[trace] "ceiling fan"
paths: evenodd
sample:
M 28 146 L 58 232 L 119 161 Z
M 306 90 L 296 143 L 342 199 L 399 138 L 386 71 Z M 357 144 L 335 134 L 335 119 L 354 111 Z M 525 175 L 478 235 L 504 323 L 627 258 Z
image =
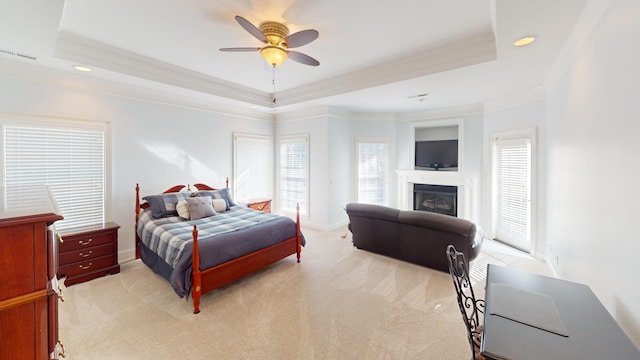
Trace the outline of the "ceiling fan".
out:
M 236 21 L 248 32 L 266 45 L 262 47 L 245 47 L 221 48 L 220 51 L 243 52 L 259 51 L 265 60 L 275 68 L 288 58 L 292 60 L 306 65 L 315 66 L 319 66 L 319 61 L 305 54 L 288 49 L 303 46 L 317 39 L 319 35 L 318 31 L 314 29 L 303 30 L 289 35 L 289 29 L 283 24 L 273 21 L 268 21 L 264 22 L 257 27 L 241 16 L 235 16 Z

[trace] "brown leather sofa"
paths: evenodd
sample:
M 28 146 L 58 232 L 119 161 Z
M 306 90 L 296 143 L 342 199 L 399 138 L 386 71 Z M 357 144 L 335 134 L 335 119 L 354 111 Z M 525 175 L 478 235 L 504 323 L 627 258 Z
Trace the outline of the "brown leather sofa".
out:
M 350 220 L 349 229 L 353 235 L 353 244 L 358 248 L 438 270 L 448 271 L 448 261 L 446 255 L 446 249 L 449 244 L 454 245 L 457 250 L 463 253 L 468 261 L 475 259 L 479 254 L 482 243 L 482 236 L 476 234 L 476 227 L 474 223 L 463 219 L 437 213 L 422 211 L 404 211 L 382 206 L 368 204 L 350 203 L 345 207 Z

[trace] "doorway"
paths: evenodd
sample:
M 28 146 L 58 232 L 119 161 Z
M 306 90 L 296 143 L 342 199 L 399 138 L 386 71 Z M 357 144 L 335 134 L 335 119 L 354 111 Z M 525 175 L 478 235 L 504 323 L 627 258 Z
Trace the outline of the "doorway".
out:
M 535 128 L 530 128 L 512 132 L 495 134 L 492 137 L 492 195 L 493 234 L 495 240 L 529 253 L 534 254 L 535 250 L 534 223 L 535 205 L 533 201 L 535 172 Z

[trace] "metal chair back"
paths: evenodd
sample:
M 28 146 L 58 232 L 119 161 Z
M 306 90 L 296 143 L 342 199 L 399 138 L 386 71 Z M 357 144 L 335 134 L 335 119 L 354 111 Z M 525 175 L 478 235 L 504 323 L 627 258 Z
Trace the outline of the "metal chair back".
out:
M 447 247 L 446 253 L 449 263 L 449 269 L 455 288 L 457 295 L 457 299 L 462 316 L 468 332 L 468 339 L 470 344 L 473 360 L 481 360 L 485 358 L 480 355 L 480 346 L 482 334 L 481 314 L 484 312 L 484 299 L 476 299 L 470 279 L 469 274 L 469 266 L 462 252 L 458 252 L 452 244 Z

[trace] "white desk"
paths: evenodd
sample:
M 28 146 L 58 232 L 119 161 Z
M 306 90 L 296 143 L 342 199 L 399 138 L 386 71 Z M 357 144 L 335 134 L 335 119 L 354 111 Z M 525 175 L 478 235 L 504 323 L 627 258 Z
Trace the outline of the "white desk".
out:
M 536 360 L 544 359 L 573 360 L 600 359 L 621 360 L 640 359 L 640 351 L 629 339 L 588 286 L 581 284 L 515 270 L 489 264 L 487 271 L 483 339 L 480 352 L 489 359 Z M 542 296 L 550 298 L 565 329 L 568 336 L 563 336 L 491 313 L 492 293 L 490 289 L 492 284 L 503 286 L 510 286 L 519 291 L 530 291 L 534 296 Z M 523 309 L 525 313 L 529 310 Z

